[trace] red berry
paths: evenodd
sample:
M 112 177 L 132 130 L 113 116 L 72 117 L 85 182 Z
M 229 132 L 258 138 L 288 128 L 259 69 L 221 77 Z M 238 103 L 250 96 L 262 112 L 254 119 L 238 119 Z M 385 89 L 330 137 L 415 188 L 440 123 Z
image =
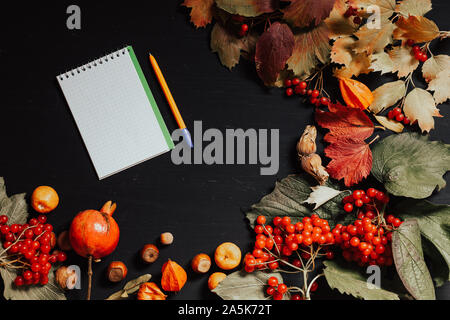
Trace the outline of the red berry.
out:
M 396 121 L 401 122 L 404 120 L 404 115 L 403 114 L 399 114 L 395 117 Z
M 2 225 L 7 223 L 8 221 L 8 217 L 5 215 L 1 215 L 0 218 L 0 224 L 2 224 Z
M 346 203 L 344 206 L 344 211 L 348 212 L 349 213 L 353 211 L 353 205 L 350 203 Z
M 267 280 L 269 281 L 267 282 L 269 286 L 273 287 L 277 287 L 278 285 L 278 279 L 275 277 L 271 277 Z
M 23 272 L 22 276 L 24 280 L 28 280 L 32 279 L 33 275 L 31 271 L 29 270 L 27 270 Z
M 362 196 L 362 192 L 360 190 L 356 190 L 353 192 L 353 196 L 354 200 L 361 199 Z
M 285 227 L 291 223 L 291 221 L 290 217 L 286 216 L 282 218 L 281 224 Z
M 288 96 L 292 96 L 294 92 L 292 88 L 287 88 L 286 91 L 286 95 Z
M 273 295 L 273 299 L 276 300 L 282 300 L 283 298 L 283 294 L 277 291 L 275 291 Z
M 4 235 L 8 234 L 10 231 L 10 229 L 8 225 L 2 225 L 0 228 L 0 232 Z
M 242 24 L 241 26 L 241 30 L 244 34 L 245 33 L 247 32 L 249 28 L 247 24 Z
M 323 105 L 328 105 L 329 103 L 329 99 L 325 97 L 323 97 L 320 99 L 320 103 Z
M 313 90 L 311 94 L 311 97 L 316 98 L 320 95 L 320 92 L 317 90 Z
M 34 226 L 38 224 L 39 223 L 37 219 L 33 218 L 31 219 L 30 219 L 28 223 L 29 223 L 30 226 Z
M 300 296 L 302 295 L 296 294 L 295 294 L 291 296 L 291 300 L 295 300 L 300 301 L 298 300 L 302 300 L 304 299 Z
M 353 247 L 357 247 L 360 243 L 360 242 L 359 238 L 355 237 L 352 237 L 350 241 L 350 243 Z
M 373 188 L 370 188 L 368 189 L 366 194 L 370 197 L 373 198 L 376 196 L 377 192 L 377 190 Z
M 406 42 L 407 45 L 409 46 L 413 46 L 415 44 L 414 40 L 410 39 L 409 38 Z
M 285 87 L 291 87 L 292 85 L 292 81 L 290 79 L 286 79 L 284 82 Z
M 396 218 L 395 218 L 392 223 L 394 227 L 399 227 L 402 223 L 402 221 L 400 219 Z
M 356 24 L 360 24 L 361 22 L 361 18 L 358 16 L 356 16 L 353 20 L 354 23 Z
M 423 62 L 427 61 L 428 57 L 426 53 L 421 53 L 423 54 L 419 57 L 419 61 Z
M 285 227 L 285 228 L 287 232 L 291 234 L 295 232 L 295 225 L 290 224 Z
M 265 224 L 266 222 L 266 217 L 264 216 L 258 216 L 256 222 L 261 225 Z
M 298 78 L 294 78 L 293 80 L 292 78 L 292 85 L 296 86 L 300 84 L 300 80 Z
M 395 118 L 395 116 L 393 110 L 390 110 L 387 115 L 387 117 L 391 120 Z
M 419 46 L 418 45 L 414 45 L 412 49 L 414 54 L 419 53 L 417 52 L 421 52 L 421 50 Z
M 405 116 L 405 118 L 403 120 L 403 124 L 405 125 L 409 125 L 410 124 L 410 120 Z
M 49 281 L 48 276 L 44 275 L 41 275 L 40 280 L 41 281 L 39 281 L 41 285 L 46 285 Z
M 19 225 L 18 224 L 14 224 L 10 226 L 10 232 L 14 233 L 14 234 L 18 233 L 19 229 Z
M 266 289 L 266 293 L 270 296 L 271 296 L 275 293 L 276 289 L 273 287 L 269 287 Z
M 326 254 L 326 258 L 330 260 L 334 259 L 334 253 L 332 251 L 328 251 Z
M 313 91 L 310 89 L 308 90 L 307 91 L 307 95 L 310 96 L 311 96 Z
M 363 200 L 359 199 L 355 200 L 355 206 L 359 208 L 363 206 L 364 204 Z
M 14 281 L 14 284 L 19 287 L 24 285 L 24 278 L 21 276 L 17 276 Z
M 401 108 L 397 107 L 392 110 L 394 115 L 395 116 L 396 116 L 402 113 L 402 112 Z
M 300 82 L 299 86 L 303 89 L 306 89 L 307 87 L 307 83 L 305 81 L 301 81 L 303 82 Z
M 315 292 L 316 291 L 318 287 L 318 284 L 319 283 L 315 282 L 311 285 L 310 290 L 311 292 Z
M 285 285 L 287 284 L 282 284 L 284 283 L 280 284 L 279 283 L 277 290 L 279 293 L 283 294 L 287 292 L 288 290 L 287 286 Z
M 304 90 L 306 89 L 302 89 L 298 84 L 296 87 L 295 85 L 294 92 L 297 94 L 302 94 L 303 90 Z

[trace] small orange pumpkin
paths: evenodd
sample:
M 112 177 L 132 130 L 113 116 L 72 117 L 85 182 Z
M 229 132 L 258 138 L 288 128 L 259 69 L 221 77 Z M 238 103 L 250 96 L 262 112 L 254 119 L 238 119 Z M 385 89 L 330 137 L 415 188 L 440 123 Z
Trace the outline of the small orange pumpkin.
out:
M 364 110 L 368 108 L 372 103 L 374 99 L 373 95 L 371 91 L 367 86 L 360 82 L 352 79 L 346 78 L 340 78 L 339 83 L 342 96 L 344 100 L 348 107 L 354 108 L 358 108 Z

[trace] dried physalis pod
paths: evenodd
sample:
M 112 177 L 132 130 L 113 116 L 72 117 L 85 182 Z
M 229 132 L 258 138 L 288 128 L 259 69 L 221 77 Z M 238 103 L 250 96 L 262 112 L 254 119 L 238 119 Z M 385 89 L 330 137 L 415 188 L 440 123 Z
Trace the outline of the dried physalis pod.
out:
M 173 261 L 169 259 L 162 267 L 162 272 L 161 285 L 163 290 L 171 292 L 176 292 L 180 291 L 185 284 L 187 280 L 187 275 L 184 269 L 180 265 Z
M 307 173 L 311 175 L 317 180 L 320 185 L 324 185 L 327 181 L 329 177 L 328 173 L 322 165 L 322 162 L 320 156 L 315 153 L 305 157 L 302 157 L 301 164 L 302 162 L 302 167 Z
M 157 247 L 153 244 L 146 244 L 142 249 L 140 254 L 143 261 L 147 263 L 152 263 L 154 262 L 158 259 L 159 255 L 159 251 Z
M 305 130 L 297 144 L 297 152 L 299 157 L 306 156 L 315 153 L 317 149 L 316 144 L 317 131 L 315 126 L 308 125 Z
M 55 274 L 55 278 L 56 282 L 61 288 L 62 289 L 70 289 L 68 290 L 74 289 L 76 285 L 78 280 L 78 276 L 76 272 L 73 268 L 65 266 L 61 266 L 56 270 Z
M 373 93 L 371 91 L 367 86 L 360 82 L 356 80 L 347 78 L 340 78 L 339 83 L 342 96 L 344 100 L 348 107 L 354 108 L 358 108 L 364 110 L 369 107 L 372 103 L 374 99 Z
M 107 275 L 108 279 L 112 282 L 119 282 L 123 280 L 126 276 L 128 271 L 127 268 L 123 262 L 119 261 L 112 261 L 108 267 L 107 271 Z
M 138 292 L 137 297 L 138 300 L 166 300 L 166 296 L 160 289 L 155 282 L 146 282 L 141 285 Z

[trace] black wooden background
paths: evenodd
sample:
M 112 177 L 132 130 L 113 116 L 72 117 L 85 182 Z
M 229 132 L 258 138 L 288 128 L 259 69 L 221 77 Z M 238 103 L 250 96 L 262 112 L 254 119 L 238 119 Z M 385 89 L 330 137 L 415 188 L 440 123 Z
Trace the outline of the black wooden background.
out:
M 275 181 L 299 170 L 295 158 L 295 143 L 305 126 L 313 122 L 311 106 L 297 98 L 286 98 L 280 89 L 266 89 L 259 80 L 252 64 L 244 61 L 231 72 L 220 65 L 217 55 L 210 52 L 209 43 L 211 26 L 197 31 L 189 21 L 188 10 L 180 5 L 181 1 L 133 1 L 116 3 L 104 1 L 41 1 L 26 5 L 18 2 L 0 12 L 0 61 L 1 83 L 0 132 L 0 176 L 5 177 L 9 194 L 32 192 L 37 185 L 52 185 L 62 198 L 59 207 L 48 216 L 58 232 L 66 229 L 74 215 L 83 209 L 98 208 L 109 199 L 118 202 L 118 209 L 114 216 L 121 228 L 121 239 L 116 251 L 94 267 L 93 299 L 102 299 L 120 288 L 123 284 L 111 284 L 105 278 L 105 269 L 110 261 L 122 260 L 129 266 L 128 280 L 144 273 L 152 273 L 157 282 L 162 264 L 170 257 L 188 269 L 190 259 L 199 252 L 213 253 L 216 246 L 225 241 L 233 241 L 246 252 L 250 247 L 252 235 L 241 212 L 272 190 Z M 193 120 L 202 120 L 204 128 L 280 129 L 280 170 L 276 176 L 260 176 L 258 165 L 197 165 L 175 166 L 171 162 L 169 153 L 101 181 L 98 180 L 65 100 L 55 80 L 56 75 L 126 45 L 133 45 L 170 132 L 177 127 L 148 63 L 147 54 L 150 50 L 158 60 L 188 126 L 192 129 Z M 175 236 L 174 245 L 161 249 L 161 258 L 151 266 L 141 264 L 137 253 L 143 244 L 154 242 L 162 231 L 171 231 Z M 207 277 L 194 275 L 189 271 L 189 283 L 174 299 L 215 299 L 206 287 Z M 442 30 L 450 30 L 450 1 L 433 0 L 434 9 L 427 16 L 435 20 Z M 436 119 L 436 129 L 430 136 L 450 144 L 449 104 L 441 105 L 442 118 Z M 82 30 L 70 32 L 66 27 L 66 8 L 71 4 L 78 4 L 82 11 Z M 450 191 L 445 189 L 431 198 L 434 202 L 450 204 Z M 372 89 L 392 77 L 361 77 Z M 433 44 L 432 49 L 435 54 L 450 52 L 449 40 Z M 341 298 L 323 283 L 317 298 Z M 70 299 L 84 299 L 87 280 L 83 277 L 83 290 L 69 292 Z M 335 97 L 339 97 L 336 80 L 328 79 L 326 85 Z M 68 261 L 86 268 L 86 262 L 72 253 Z M 450 298 L 450 286 L 437 290 L 440 298 Z

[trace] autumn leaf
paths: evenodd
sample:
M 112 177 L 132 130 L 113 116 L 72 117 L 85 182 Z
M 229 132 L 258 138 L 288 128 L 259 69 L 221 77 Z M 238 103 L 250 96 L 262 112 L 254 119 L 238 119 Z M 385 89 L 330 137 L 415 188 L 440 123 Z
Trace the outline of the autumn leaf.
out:
M 263 33 L 259 39 L 256 45 L 255 57 L 256 69 L 260 78 L 263 80 L 266 85 L 272 85 L 277 79 L 280 72 L 285 68 L 286 62 L 292 54 L 294 46 L 294 36 L 288 25 L 274 22 L 268 30 Z
M 394 67 L 393 72 L 397 72 L 399 78 L 406 77 L 416 69 L 419 65 L 419 61 L 411 54 L 411 50 L 407 48 L 401 46 L 397 46 L 390 51 L 388 53 L 393 63 Z
M 336 190 L 336 189 L 321 185 L 312 187 L 311 188 L 312 191 L 308 198 L 302 203 L 315 204 L 313 211 L 314 210 L 315 210 L 327 202 L 336 197 L 345 191 Z
M 400 13 L 405 16 L 410 16 L 408 15 L 417 16 L 422 16 L 424 15 L 432 9 L 432 5 L 431 0 L 402 0 L 396 7 L 395 11 Z
M 352 78 L 353 76 L 357 76 L 361 74 L 367 74 L 371 72 L 371 61 L 370 56 L 365 53 L 358 54 L 352 55 L 352 60 L 348 67 L 335 68 L 333 75 L 337 78 Z
M 329 17 L 324 21 L 327 26 L 329 30 L 329 34 L 328 35 L 330 39 L 335 39 L 341 36 L 348 36 L 352 35 L 358 27 L 358 25 L 354 23 L 352 17 L 345 17 L 344 15 L 348 8 L 346 4 L 346 0 L 336 0 L 336 1 L 332 10 Z
M 386 73 L 392 73 L 394 69 L 394 64 L 392 60 L 389 55 L 386 52 L 382 51 L 377 53 L 372 54 L 371 59 L 371 63 L 370 68 L 375 72 L 380 71 L 382 75 Z
M 373 92 L 374 99 L 372 103 L 369 107 L 369 110 L 374 113 L 377 114 L 392 106 L 397 102 L 405 95 L 406 89 L 404 81 L 400 80 L 392 82 L 388 82 L 382 85 L 375 90 Z
M 394 25 L 388 21 L 379 30 L 375 29 L 371 29 L 366 25 L 362 26 L 354 35 L 359 39 L 356 42 L 353 50 L 357 53 L 365 52 L 369 55 L 373 53 L 383 51 L 387 45 L 392 43 L 392 34 L 394 29 Z
M 396 5 L 396 1 L 394 0 L 349 0 L 349 4 L 353 6 L 354 7 L 361 8 L 370 14 L 374 13 L 374 11 L 370 10 L 367 9 L 372 8 L 374 7 L 372 6 L 376 6 L 380 9 L 380 13 L 382 22 L 386 21 L 389 18 L 394 14 L 395 9 Z
M 433 91 L 434 91 L 434 95 L 433 96 L 436 103 L 439 104 L 444 102 L 450 98 L 450 71 L 448 68 L 444 70 L 439 72 L 433 80 L 431 80 L 428 86 L 428 90 Z
M 182 5 L 192 9 L 190 15 L 191 17 L 191 21 L 197 28 L 204 27 L 210 23 L 211 23 L 213 15 L 213 8 L 214 0 L 185 0 Z
M 265 13 L 269 13 L 274 11 L 279 8 L 277 7 L 278 2 L 273 0 L 215 0 L 218 7 L 226 11 L 231 14 L 235 14 L 247 17 L 253 17 L 258 16 Z
M 325 63 L 329 61 L 330 48 L 329 43 L 327 26 L 323 23 L 321 25 L 311 30 L 299 33 L 294 36 L 294 46 L 292 56 L 287 61 L 288 68 L 294 72 L 297 76 L 308 75 L 316 67 L 318 63 Z
M 394 30 L 394 39 L 401 40 L 406 40 L 411 39 L 418 43 L 424 42 L 428 42 L 438 37 L 440 33 L 438 28 L 436 24 L 432 21 L 424 17 L 420 16 L 411 16 L 407 17 L 400 16 L 396 23 L 397 29 Z
M 383 116 L 379 116 L 375 115 L 375 118 L 381 125 L 385 127 L 385 128 L 397 133 L 401 133 L 404 129 L 404 125 L 400 122 L 393 120 L 386 118 L 388 117 Z
M 323 139 L 331 144 L 325 150 L 325 155 L 333 160 L 328 164 L 327 170 L 331 177 L 339 180 L 343 178 L 346 186 L 351 186 L 359 182 L 369 175 L 372 165 L 372 154 L 368 144 L 364 141 L 373 134 L 374 126 L 368 116 L 361 109 L 349 108 L 341 105 L 329 104 L 329 112 L 327 112 L 317 109 L 315 116 L 317 123 L 322 127 L 330 130 Z
M 450 69 L 450 56 L 446 55 L 435 55 L 437 56 L 432 56 L 425 61 L 422 67 L 422 74 L 425 80 L 428 82 L 436 78 L 437 76 L 441 71 Z
M 353 59 L 354 54 L 352 50 L 355 44 L 356 40 L 351 37 L 339 37 L 333 44 L 331 51 L 331 61 L 335 63 L 344 65 L 347 67 L 349 67 Z
M 239 63 L 240 56 L 241 54 L 241 50 L 250 50 L 249 41 L 248 37 L 253 37 L 251 35 L 242 38 L 238 38 L 231 34 L 220 24 L 216 23 L 213 28 L 211 35 L 211 46 L 212 52 L 217 52 L 219 56 L 221 63 L 225 66 L 231 70 L 235 65 Z
M 332 62 L 344 65 L 344 67 L 336 68 L 334 72 L 334 76 L 338 78 L 350 78 L 353 76 L 357 76 L 362 73 L 370 73 L 371 62 L 370 58 L 366 53 L 362 53 L 358 54 L 353 51 L 356 41 L 353 37 L 341 37 L 336 40 L 333 45 L 331 52 L 331 60 Z
M 282 0 L 285 1 L 290 1 L 289 6 L 282 10 L 284 19 L 291 24 L 296 27 L 300 27 L 301 28 L 310 26 L 312 23 L 314 27 L 315 26 L 319 25 L 324 19 L 328 17 L 330 13 L 334 6 L 335 0 Z
M 405 116 L 409 118 L 412 123 L 417 120 L 419 126 L 423 132 L 428 132 L 434 128 L 434 117 L 442 117 L 439 112 L 439 110 L 435 106 L 435 102 L 433 97 L 430 93 L 423 89 L 419 88 L 415 88 L 407 95 L 405 101 L 403 110 L 405 114 Z

